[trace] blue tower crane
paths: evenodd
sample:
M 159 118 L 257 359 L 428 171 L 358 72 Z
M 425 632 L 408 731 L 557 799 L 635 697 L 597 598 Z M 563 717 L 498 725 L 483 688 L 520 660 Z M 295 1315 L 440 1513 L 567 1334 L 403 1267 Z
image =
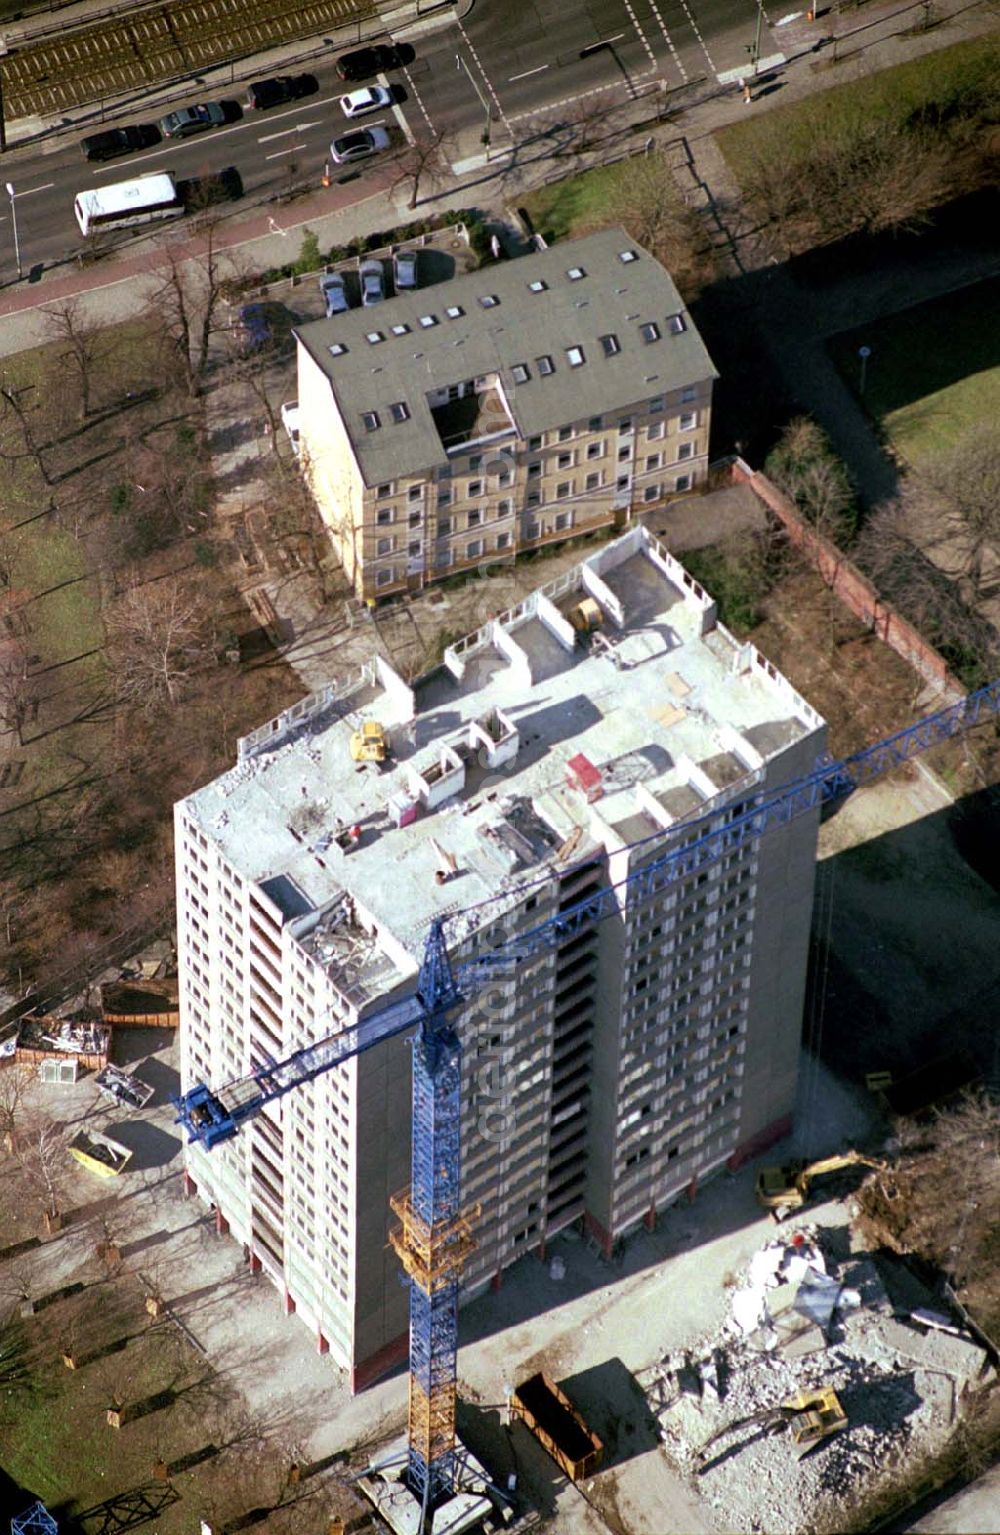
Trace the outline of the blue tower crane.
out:
M 410 1281 L 410 1360 L 407 1480 L 426 1513 L 454 1487 L 458 1295 L 462 1269 L 473 1244 L 469 1218 L 460 1207 L 460 1114 L 461 1046 L 452 1021 L 457 1008 L 518 963 L 557 947 L 584 928 L 619 911 L 620 886 L 603 886 L 585 899 L 488 951 L 452 966 L 442 920 L 431 923 L 415 991 L 347 1028 L 216 1089 L 198 1083 L 177 1099 L 178 1117 L 190 1137 L 208 1150 L 231 1137 L 264 1106 L 376 1044 L 415 1029 L 412 1078 L 412 1166 L 410 1191 L 391 1200 L 400 1224 L 391 1239 Z M 739 846 L 818 808 L 832 804 L 935 745 L 1000 714 L 1000 678 L 930 716 L 846 758 L 821 761 L 812 772 L 769 793 L 722 825 L 717 811 L 684 822 L 685 844 L 661 854 L 630 874 L 623 883 L 638 903 L 711 865 Z

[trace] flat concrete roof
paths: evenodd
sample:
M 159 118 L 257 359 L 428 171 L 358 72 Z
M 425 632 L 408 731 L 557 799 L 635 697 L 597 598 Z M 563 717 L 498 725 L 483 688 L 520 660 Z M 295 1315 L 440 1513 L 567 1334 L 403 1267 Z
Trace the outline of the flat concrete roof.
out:
M 666 268 L 618 226 L 449 280 L 301 327 L 295 332 L 300 346 L 327 375 L 367 486 L 444 467 L 449 459 L 428 395 L 470 380 L 498 378 L 503 407 L 493 412 L 498 433 L 509 418 L 523 439 L 589 417 L 604 416 L 642 400 L 716 377 L 716 369 Z M 573 348 L 580 349 L 576 366 L 569 359 Z
M 715 795 L 757 774 L 769 758 L 820 727 L 822 720 L 775 669 L 717 624 L 713 601 L 649 533 L 638 526 L 446 651 L 445 663 L 408 686 L 382 659 L 300 703 L 241 742 L 239 764 L 185 801 L 185 809 L 244 876 L 273 892 L 282 915 L 355 1003 L 384 991 L 417 968 L 429 921 L 489 901 L 491 917 L 523 898 L 524 883 L 577 860 L 599 844 L 612 850 L 703 811 Z M 387 730 L 393 751 L 387 764 L 361 766 L 351 759 L 350 738 L 363 720 L 378 720 Z M 582 643 L 564 616 L 585 597 L 597 604 L 604 622 Z M 454 940 L 468 932 L 473 919 L 456 915 L 447 929 Z

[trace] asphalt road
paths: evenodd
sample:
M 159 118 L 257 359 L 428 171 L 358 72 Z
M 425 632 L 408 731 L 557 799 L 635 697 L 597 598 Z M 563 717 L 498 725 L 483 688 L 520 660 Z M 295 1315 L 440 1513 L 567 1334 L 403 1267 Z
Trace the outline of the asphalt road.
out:
M 390 80 L 413 134 L 445 133 L 466 154 L 476 151 L 488 112 L 495 146 L 530 136 L 534 123 L 558 110 L 561 117 L 585 114 L 641 94 L 747 70 L 759 13 L 762 21 L 761 56 L 773 58 L 779 51 L 756 0 L 587 0 L 571 7 L 562 0 L 479 0 L 464 21 L 417 39 L 415 62 Z M 151 149 L 95 166 L 82 160 L 78 140 L 100 124 L 54 137 L 40 146 L 12 149 L 4 158 L 4 179 L 13 184 L 21 263 L 24 275 L 70 260 L 86 245 L 73 217 L 73 196 L 83 189 L 166 169 L 182 180 L 235 166 L 243 182 L 244 199 L 231 205 L 234 213 L 266 202 L 299 185 L 319 185 L 331 137 L 350 126 L 336 104 L 345 87 L 335 77 L 333 52 L 328 60 L 311 66 L 321 85 L 318 93 L 290 106 L 265 112 L 245 111 L 240 119 L 178 143 L 166 141 Z M 0 190 L 0 286 L 16 279 L 10 200 Z M 114 122 L 151 120 L 169 109 L 213 97 L 204 88 Z M 400 149 L 406 140 L 392 111 L 362 120 L 367 124 L 385 122 Z M 129 231 L 113 237 L 113 243 L 129 244 L 135 237 Z M 219 94 L 243 101 L 241 87 Z M 360 191 L 365 178 L 365 163 L 356 167 Z

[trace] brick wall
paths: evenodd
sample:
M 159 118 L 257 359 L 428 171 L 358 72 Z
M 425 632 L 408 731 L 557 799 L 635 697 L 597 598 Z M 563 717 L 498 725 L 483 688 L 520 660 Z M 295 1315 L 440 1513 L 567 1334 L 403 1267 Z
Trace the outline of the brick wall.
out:
M 762 473 L 753 471 L 739 458 L 732 461 L 731 472 L 734 481 L 747 484 L 781 523 L 792 543 L 818 572 L 823 580 L 854 615 L 932 685 L 954 700 L 964 697 L 967 689 L 950 672 L 944 659 L 892 605 L 881 598 L 875 588 L 842 551 L 805 522 L 792 502 Z

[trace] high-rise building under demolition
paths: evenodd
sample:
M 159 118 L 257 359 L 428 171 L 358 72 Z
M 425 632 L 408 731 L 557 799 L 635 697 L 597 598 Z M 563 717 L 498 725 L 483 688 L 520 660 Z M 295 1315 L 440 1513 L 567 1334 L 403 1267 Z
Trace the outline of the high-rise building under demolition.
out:
M 631 872 L 691 836 L 698 817 L 721 826 L 769 791 L 811 770 L 824 744 L 824 722 L 764 657 L 720 626 L 712 599 L 644 529 L 634 529 L 446 651 L 443 664 L 409 685 L 382 659 L 305 700 L 242 741 L 234 768 L 175 807 L 183 1085 L 221 1084 L 354 1022 L 414 985 L 428 924 L 443 916 L 455 958 L 486 950 L 607 887 L 616 890 L 613 914 L 522 960 L 466 1006 L 456 1022 L 463 1046 L 462 1196 L 478 1212 L 466 1294 L 498 1279 L 505 1267 L 578 1221 L 606 1247 L 712 1171 L 783 1132 L 794 1104 L 816 841 L 815 815 L 739 841 L 716 862 L 640 901 Z M 405 1352 L 408 1301 L 388 1242 L 389 1200 L 409 1179 L 410 1055 L 405 1038 L 382 1043 L 271 1105 L 215 1152 L 187 1147 L 188 1178 L 334 1358 L 361 1385 Z M 392 753 L 385 763 L 354 761 L 351 740 L 364 723 L 382 725 Z

